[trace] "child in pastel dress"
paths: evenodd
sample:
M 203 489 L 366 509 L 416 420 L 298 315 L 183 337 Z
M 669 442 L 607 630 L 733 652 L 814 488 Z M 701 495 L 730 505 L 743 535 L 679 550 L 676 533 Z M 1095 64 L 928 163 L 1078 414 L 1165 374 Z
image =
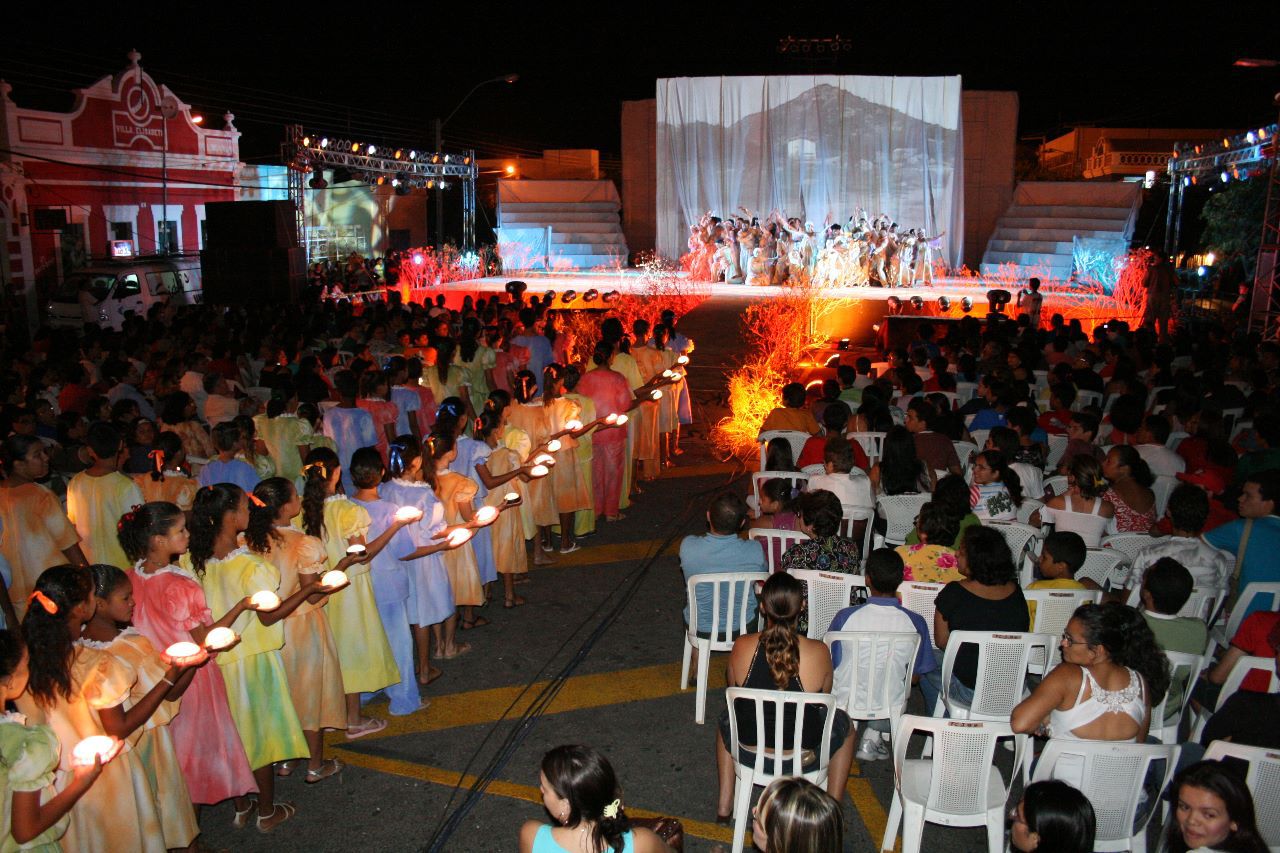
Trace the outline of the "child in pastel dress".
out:
M 444 507 L 445 522 L 450 525 L 464 525 L 470 522 L 474 514 L 472 502 L 477 490 L 476 482 L 448 469 L 455 456 L 457 448 L 451 435 L 435 434 L 428 439 L 424 448 L 424 466 L 434 467 L 436 495 Z M 490 624 L 486 617 L 474 615 L 474 608 L 485 603 L 484 591 L 480 581 L 474 553 L 469 541 L 460 547 L 446 552 L 444 558 L 455 600 L 460 612 L 460 626 L 464 631 Z
M 291 697 L 311 753 L 304 780 L 310 785 L 341 772 L 343 765 L 335 758 L 323 759 L 323 731 L 347 728 L 345 698 L 336 646 L 325 613 L 329 595 L 317 591 L 284 620 L 284 644 L 281 653 Z M 301 512 L 302 502 L 290 480 L 274 476 L 258 484 L 251 499 L 250 522 L 244 538 L 250 550 L 265 557 L 281 574 L 281 594 L 287 596 L 318 581 L 329 568 L 323 542 L 292 527 L 291 523 Z M 341 572 L 357 561 L 349 554 L 334 567 Z M 278 775 L 291 775 L 293 769 L 286 761 Z
M 146 502 L 167 502 L 175 504 L 185 511 L 190 511 L 199 484 L 195 479 L 188 476 L 182 467 L 186 457 L 180 438 L 176 433 L 164 432 L 157 437 L 156 448 L 150 453 L 155 466 L 152 471 L 132 476 Z
M 127 627 L 135 610 L 130 579 L 119 568 L 97 564 L 91 567 L 95 589 L 95 615 L 86 627 L 79 643 L 106 652 L 115 658 L 129 687 L 129 697 L 126 704 L 130 710 L 145 708 L 157 689 L 163 694 L 154 711 L 127 741 L 145 770 L 160 819 L 165 846 L 170 849 L 186 849 L 200 832 L 192 802 L 176 754 L 168 725 L 178 713 L 180 698 L 190 685 L 199 666 L 185 667 L 170 686 L 166 681 L 166 666 L 156 648 L 135 629 Z
M 127 574 L 132 585 L 134 604 L 132 624 L 156 648 L 164 650 L 176 642 L 190 641 L 202 645 L 207 633 L 215 627 L 229 628 L 251 605 L 246 595 L 214 622 L 202 588 L 186 557 L 190 538 L 184 513 L 175 503 L 151 502 L 131 511 L 121 520 L 118 538 L 133 567 Z M 231 713 L 221 669 L 215 665 L 199 666 L 182 700 L 182 711 L 169 724 L 176 755 L 193 803 L 208 806 L 234 797 L 238 826 L 243 826 L 248 820 L 257 786 Z
M 309 749 L 293 704 L 280 653 L 284 640 L 282 621 L 318 589 L 315 584 L 304 585 L 271 609 L 242 614 L 231 626 L 240 636 L 240 642 L 217 656 L 227 689 L 228 704 L 259 789 L 257 828 L 266 833 L 297 813 L 292 803 L 274 801 L 275 762 L 309 757 Z M 192 565 L 213 611 L 226 611 L 246 597 L 262 591 L 279 592 L 281 574 L 272 564 L 239 544 L 239 536 L 249 525 L 249 499 L 243 490 L 234 484 L 218 483 L 198 491 L 192 513 L 190 550 Z
M 121 566 L 128 564 L 117 540 L 117 521 L 132 507 L 143 503 L 142 495 L 134 481 L 118 471 L 118 461 L 124 444 L 119 430 L 109 423 L 99 422 L 90 427 L 87 442 L 92 463 L 89 468 L 72 477 L 67 489 L 67 516 L 80 534 L 82 550 L 89 561 Z
M 475 433 L 489 450 L 489 454 L 473 466 L 477 477 L 487 490 L 485 505 L 500 507 L 507 504 L 517 504 L 523 500 L 531 466 L 523 465 L 518 452 L 500 443 L 505 431 L 506 410 L 490 403 L 478 418 Z M 524 598 L 514 593 L 515 577 L 528 572 L 524 533 L 519 512 L 503 512 L 490 528 L 496 569 L 503 581 L 504 607 L 509 609 L 526 603 Z M 508 502 L 508 494 L 516 494 L 515 500 Z
M 68 826 L 70 810 L 102 773 L 102 761 L 97 757 L 92 764 L 75 764 L 68 782 L 60 792 L 54 788 L 55 772 L 59 767 L 60 746 L 57 736 L 48 725 L 28 725 L 21 713 L 3 712 L 0 716 L 0 849 L 52 853 L 62 850 L 59 840 Z M 26 691 L 28 678 L 28 655 L 19 631 L 0 631 L 0 701 L 6 705 L 16 700 Z

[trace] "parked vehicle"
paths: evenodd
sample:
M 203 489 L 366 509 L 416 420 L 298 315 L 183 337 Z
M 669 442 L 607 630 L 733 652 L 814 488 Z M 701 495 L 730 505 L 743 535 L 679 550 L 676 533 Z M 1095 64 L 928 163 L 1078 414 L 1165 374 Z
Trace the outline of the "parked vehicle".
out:
M 80 327 L 87 324 L 119 330 L 128 315 L 145 316 L 155 304 L 199 304 L 202 299 L 202 281 L 199 255 L 182 256 L 133 257 L 116 261 L 98 261 L 67 276 L 55 290 L 48 306 L 48 322 L 55 327 Z

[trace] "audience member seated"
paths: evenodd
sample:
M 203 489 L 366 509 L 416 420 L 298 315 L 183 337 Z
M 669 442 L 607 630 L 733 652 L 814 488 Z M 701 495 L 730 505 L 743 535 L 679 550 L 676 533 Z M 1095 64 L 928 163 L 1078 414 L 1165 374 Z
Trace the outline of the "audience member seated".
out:
M 916 398 L 910 402 L 905 418 L 904 426 L 913 436 L 916 447 L 917 454 L 930 471 L 945 471 L 951 474 L 960 474 L 962 469 L 953 442 L 945 435 L 933 429 L 939 416 L 934 406 L 925 400 Z
M 1142 614 L 1162 650 L 1195 655 L 1203 654 L 1209 638 L 1205 622 L 1195 615 L 1183 617 L 1176 615 L 1190 598 L 1193 588 L 1193 575 L 1182 565 L 1170 557 L 1162 557 L 1148 569 L 1143 579 L 1140 596 Z M 1155 721 L 1160 725 L 1175 718 L 1185 690 L 1180 681 L 1170 680 L 1164 721 Z
M 893 632 L 916 632 L 922 637 L 914 663 L 912 682 L 921 684 L 926 708 L 933 709 L 938 698 L 930 683 L 921 681 L 922 676 L 934 671 L 938 667 L 927 626 L 922 616 L 902 606 L 896 593 L 904 578 L 903 561 L 892 549 L 882 548 L 872 552 L 867 559 L 866 578 L 869 596 L 867 602 L 841 610 L 832 621 L 828 631 Z M 890 730 L 890 720 L 867 720 L 856 755 L 859 761 L 874 761 L 890 757 L 887 735 Z M 842 666 L 855 666 L 865 673 L 878 662 L 869 660 L 842 661 L 843 644 L 837 644 L 833 651 L 833 666 L 838 672 Z
M 1032 784 L 1026 788 L 1019 803 L 1011 812 L 1010 844 L 1013 849 L 1025 853 L 1093 853 L 1096 827 L 1095 815 L 1092 805 L 1083 793 L 1064 782 L 1056 780 L 1044 780 Z
M 765 583 L 758 602 L 764 625 L 763 631 L 738 637 L 730 654 L 726 675 L 727 685 L 758 689 L 797 692 L 830 693 L 833 683 L 833 670 L 830 653 L 825 643 L 797 634 L 797 624 L 806 601 L 803 583 L 784 572 L 776 572 Z M 731 823 L 735 784 L 734 761 L 728 750 L 730 740 L 729 713 L 737 713 L 739 736 L 742 744 L 753 746 L 756 730 L 753 707 L 744 701 L 735 708 L 727 709 L 719 721 L 716 750 L 719 786 L 717 823 Z M 831 733 L 827 793 L 838 802 L 843 799 L 854 752 L 854 741 L 849 737 L 850 721 L 844 710 L 837 710 Z M 798 747 L 813 750 L 819 748 L 824 722 L 821 709 L 810 708 L 804 731 L 808 739 Z M 765 720 L 766 748 L 792 749 L 798 746 L 790 742 L 773 743 L 773 720 Z M 745 750 L 736 758 L 743 763 L 754 763 L 755 754 Z
M 823 434 L 813 436 L 807 440 L 797 461 L 797 465 L 801 470 L 810 465 L 820 465 L 824 463 L 824 452 L 828 438 L 843 436 L 847 429 L 848 422 L 852 415 L 848 405 L 842 401 L 836 401 L 825 407 L 822 418 Z M 854 466 L 865 471 L 869 466 L 869 461 L 861 446 L 854 442 Z
M 1058 383 L 1050 386 L 1049 410 L 1040 415 L 1037 422 L 1041 429 L 1050 434 L 1061 435 L 1067 434 L 1074 414 L 1071 410 L 1077 395 L 1075 387 L 1067 383 Z
M 1104 457 L 1102 450 L 1095 442 L 1099 424 L 1097 416 L 1088 412 L 1074 412 L 1071 417 L 1067 430 L 1068 441 L 1055 473 L 1063 474 L 1067 473 L 1072 462 L 1078 456 L 1083 455 L 1091 457 L 1101 463 Z
M 1109 431 L 1105 428 L 1103 443 L 1113 445 L 1132 445 L 1136 443 L 1136 434 L 1141 426 L 1145 407 L 1145 397 L 1137 394 L 1121 394 L 1111 405 L 1106 417 L 1106 424 L 1110 427 Z
M 810 435 L 816 435 L 820 429 L 811 412 L 805 408 L 806 394 L 804 386 L 796 381 L 784 386 L 782 390 L 783 406 L 774 408 L 766 417 L 761 427 L 761 432 L 780 430 L 805 432 Z
M 884 439 L 881 458 L 870 470 L 870 485 L 875 495 L 919 494 L 931 491 L 934 485 L 933 472 L 927 468 L 917 453 L 915 439 L 905 426 L 896 426 L 887 431 Z
M 1274 582 L 1280 580 L 1280 561 L 1275 556 L 1280 553 L 1280 517 L 1276 515 L 1277 501 L 1280 497 L 1280 470 L 1266 470 L 1249 476 L 1245 481 L 1238 502 L 1239 520 L 1221 526 L 1204 535 L 1204 540 L 1210 545 L 1233 554 L 1239 571 L 1229 599 L 1230 606 L 1234 606 L 1235 598 L 1250 582 Z M 1256 600 L 1251 607 L 1251 611 L 1265 606 Z
M 1192 703 L 1197 707 L 1212 709 L 1216 705 L 1222 686 L 1239 660 L 1244 656 L 1271 657 L 1280 654 L 1280 613 L 1272 611 L 1257 611 L 1249 615 L 1243 620 L 1220 659 L 1206 671 L 1194 689 Z M 1260 671 L 1253 671 L 1244 677 L 1240 688 L 1242 692 L 1265 693 L 1269 685 L 1269 675 Z
M 753 812 L 752 834 L 754 843 L 761 851 L 843 851 L 844 820 L 839 803 L 819 787 L 801 777 L 785 777 L 777 779 L 765 788 Z
M 970 486 L 960 475 L 948 475 L 940 480 L 933 492 L 931 502 L 942 506 L 955 521 L 956 527 L 956 534 L 951 546 L 958 550 L 961 538 L 968 527 L 981 525 L 981 521 L 971 510 Z M 912 545 L 921 543 L 919 525 L 908 535 L 905 544 Z
M 801 531 L 812 538 L 794 544 L 782 555 L 781 570 L 785 572 L 808 569 L 844 573 L 857 573 L 859 566 L 859 548 L 856 542 L 838 535 L 843 513 L 840 500 L 831 491 L 818 490 L 802 493 L 797 501 Z
M 966 529 L 958 553 L 959 569 L 965 580 L 948 583 L 936 598 L 933 635 L 939 649 L 946 650 L 951 630 L 1026 632 L 1029 628 L 1029 617 L 1026 600 L 1017 582 L 1017 574 L 1009 548 L 1003 536 L 995 530 L 979 526 Z M 971 702 L 977 674 L 978 649 L 970 644 L 957 653 L 949 691 L 963 702 Z M 942 689 L 940 671 L 925 676 L 933 681 L 932 688 L 940 694 Z
M 1017 509 L 1024 499 L 1019 477 L 1008 465 L 1005 456 L 997 450 L 984 450 L 974 457 L 970 495 L 972 512 L 982 521 L 1016 521 Z
M 1252 796 L 1241 775 L 1225 762 L 1201 761 L 1182 770 L 1172 782 L 1173 818 L 1167 829 L 1164 849 L 1170 853 L 1186 853 L 1193 850 L 1231 851 L 1235 853 L 1267 853 L 1268 849 L 1257 828 Z
M 795 513 L 796 492 L 792 481 L 779 478 L 763 481 L 760 490 L 760 516 L 750 522 L 750 528 L 755 529 L 764 528 L 786 530 L 798 530 L 798 520 Z
M 979 430 L 988 430 L 998 426 L 1006 426 L 1006 412 L 1017 402 L 1009 385 L 994 377 L 986 377 L 985 382 L 987 406 L 976 413 L 969 425 L 970 431 Z
M 1146 415 L 1136 436 L 1136 448 L 1138 452 L 1147 463 L 1153 474 L 1157 476 L 1173 476 L 1186 470 L 1186 461 L 1177 453 L 1166 446 L 1171 430 L 1169 422 L 1165 416 L 1155 413 Z
M 959 519 L 936 498 L 922 506 L 917 517 L 915 533 L 918 540 L 915 544 L 905 544 L 897 548 L 896 552 L 905 565 L 905 580 L 936 583 L 947 583 L 964 579 L 959 570 L 955 544 L 958 536 Z
M 1035 526 L 1052 524 L 1055 531 L 1071 531 L 1081 536 L 1086 547 L 1098 547 L 1104 534 L 1114 519 L 1115 509 L 1111 502 L 1102 497 L 1108 485 L 1102 474 L 1102 468 L 1092 456 L 1077 455 L 1067 473 L 1068 483 L 1067 491 L 1048 500 L 1046 505 L 1031 515 L 1030 523 Z
M 1280 749 L 1280 728 L 1275 724 L 1280 708 L 1280 693 L 1266 692 L 1265 674 L 1255 673 L 1249 677 L 1257 676 L 1263 680 L 1263 690 L 1241 689 L 1228 698 L 1221 708 L 1210 717 L 1202 734 L 1200 744 L 1206 747 L 1215 740 L 1227 740 L 1237 743 L 1271 749 Z M 1271 640 L 1273 645 L 1280 646 L 1280 630 L 1273 630 Z M 1277 659 L 1277 665 L 1280 666 L 1280 652 L 1271 652 Z M 1192 752 L 1194 745 L 1185 744 L 1184 751 Z
M 1037 567 L 1040 578 L 1028 585 L 1027 590 L 1040 590 L 1044 589 L 1069 590 L 1100 589 L 1092 580 L 1077 580 L 1075 574 L 1084 564 L 1087 552 L 1084 541 L 1077 533 L 1066 531 L 1055 531 L 1047 536 L 1041 545 L 1041 551 Z M 1031 625 L 1035 624 L 1036 602 L 1028 602 Z
M 1178 474 L 1177 479 L 1184 483 L 1189 483 L 1196 486 L 1205 492 L 1208 502 L 1208 512 L 1203 531 L 1206 533 L 1239 518 L 1236 512 L 1226 506 L 1220 498 L 1230 486 L 1230 476 L 1213 467 L 1189 473 Z M 1153 530 L 1154 535 L 1171 535 L 1173 531 L 1172 519 L 1167 511 Z
M 1150 487 L 1154 481 L 1154 476 L 1145 462 L 1134 447 L 1117 445 L 1108 452 L 1102 467 L 1103 474 L 1109 482 L 1109 488 L 1102 496 L 1115 507 L 1115 532 L 1133 532 L 1148 533 L 1156 523 L 1155 497 Z
M 789 440 L 783 437 L 775 437 L 767 443 L 766 448 L 765 471 L 783 471 L 798 472 L 798 468 L 795 462 L 793 450 Z
M 824 474 L 811 476 L 807 484 L 808 491 L 826 490 L 836 495 L 840 503 L 853 506 L 870 507 L 874 505 L 871 482 L 866 474 L 854 467 L 855 444 L 842 436 L 834 435 L 827 440 L 824 450 Z
M 1200 488 L 1189 483 L 1181 483 L 1171 492 L 1167 511 L 1173 535 L 1161 538 L 1146 546 L 1134 556 L 1129 577 L 1125 585 L 1126 590 L 1141 587 L 1144 572 L 1162 558 L 1172 558 L 1190 572 L 1194 586 L 1212 589 L 1225 589 L 1235 564 L 1225 552 L 1209 545 L 1200 537 L 1208 517 L 1209 507 L 1208 495 Z
M 1255 474 L 1263 471 L 1280 469 L 1280 414 L 1269 409 L 1258 414 L 1254 421 L 1254 431 L 1258 449 L 1244 454 L 1240 459 L 1236 467 L 1236 485 L 1242 484 Z
M 1037 498 L 1043 494 L 1043 464 L 1036 465 L 1024 462 L 1015 461 L 1022 449 L 1018 432 L 1010 427 L 996 427 L 990 431 L 984 450 L 999 450 L 1009 462 L 1009 468 L 1017 474 L 1024 496 Z M 1025 411 L 1021 408 L 1017 408 L 1012 411 Z
M 1028 465 L 1039 471 L 1043 471 L 1047 457 L 1047 433 L 1037 425 L 1035 413 L 1027 406 L 1015 406 L 1006 413 L 1006 420 L 1009 428 L 1014 430 L 1018 439 L 1018 450 L 1010 456 L 1013 462 Z M 1034 493 L 1039 494 L 1038 490 Z

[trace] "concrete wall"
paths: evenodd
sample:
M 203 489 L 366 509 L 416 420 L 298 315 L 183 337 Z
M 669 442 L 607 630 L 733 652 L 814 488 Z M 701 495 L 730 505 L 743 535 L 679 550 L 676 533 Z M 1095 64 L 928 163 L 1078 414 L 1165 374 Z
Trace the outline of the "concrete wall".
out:
M 1014 168 L 1018 98 L 1015 92 L 963 91 L 962 98 L 964 165 L 964 264 L 976 269 L 998 218 L 1009 205 L 1014 189 Z M 622 194 L 622 223 L 631 252 L 651 250 L 654 246 L 656 229 L 656 100 L 623 101 L 621 126 L 623 169 Z

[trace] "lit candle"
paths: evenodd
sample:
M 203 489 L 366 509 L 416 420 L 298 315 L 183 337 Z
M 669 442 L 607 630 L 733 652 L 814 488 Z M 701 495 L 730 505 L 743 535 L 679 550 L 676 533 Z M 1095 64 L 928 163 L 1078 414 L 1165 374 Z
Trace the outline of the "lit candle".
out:
M 583 425 L 581 421 L 576 419 L 572 419 L 566 423 L 565 428 L 574 431 L 581 430 Z
M 320 581 L 320 585 L 326 589 L 331 590 L 335 590 L 345 586 L 349 583 L 347 575 L 342 570 L 331 570 L 322 575 Z
M 616 423 L 618 426 L 622 426 L 626 424 L 629 420 L 629 416 L 622 414 L 617 417 Z
M 520 495 L 516 492 L 512 491 L 505 494 L 504 498 L 507 503 L 514 503 L 520 499 Z
M 678 378 L 678 374 L 674 371 L 668 369 L 663 371 L 663 377 L 669 379 L 674 379 Z
M 409 506 L 399 507 L 395 514 L 396 521 L 407 521 L 411 522 L 420 519 L 423 515 L 422 511 L 415 507 Z
M 483 506 L 475 512 L 473 519 L 476 523 L 482 526 L 490 524 L 498 517 L 498 510 L 492 506 Z
M 346 552 L 351 557 L 363 558 L 367 553 L 367 549 L 365 545 L 361 544 L 353 544 L 347 547 Z
M 550 466 L 555 464 L 555 459 L 547 453 L 543 453 L 535 456 L 534 461 L 536 464 L 540 464 Z
M 253 594 L 250 599 L 251 604 L 259 611 L 269 611 L 278 608 L 280 604 L 279 596 L 275 592 L 268 590 L 263 590 Z
M 619 419 L 619 415 L 616 413 L 611 413 L 605 417 L 605 423 L 610 424 L 616 424 Z
M 547 450 L 554 453 L 562 449 L 562 442 L 558 439 L 551 439 L 547 444 Z
M 165 650 L 164 657 L 173 665 L 183 666 L 198 662 L 205 653 L 195 642 L 181 641 L 171 645 Z
M 469 541 L 473 534 L 472 530 L 465 528 L 458 528 L 450 532 L 446 538 L 448 543 L 453 547 L 457 547 Z
M 77 743 L 73 750 L 73 763 L 80 766 L 85 766 L 93 764 L 95 757 L 100 758 L 105 762 L 117 745 L 115 738 L 103 735 L 89 736 Z
M 235 633 L 232 629 L 225 627 L 215 627 L 208 632 L 205 637 L 205 644 L 206 648 L 216 651 L 229 647 L 236 641 L 237 637 Z
M 676 363 L 680 365 L 687 365 L 689 362 L 689 357 L 686 355 L 681 355 L 677 358 Z
M 532 478 L 539 478 L 547 476 L 551 470 L 548 467 L 542 464 L 535 464 L 531 469 L 529 473 Z
M 659 389 L 653 389 L 650 394 L 650 398 L 655 401 L 661 399 L 664 393 Z

